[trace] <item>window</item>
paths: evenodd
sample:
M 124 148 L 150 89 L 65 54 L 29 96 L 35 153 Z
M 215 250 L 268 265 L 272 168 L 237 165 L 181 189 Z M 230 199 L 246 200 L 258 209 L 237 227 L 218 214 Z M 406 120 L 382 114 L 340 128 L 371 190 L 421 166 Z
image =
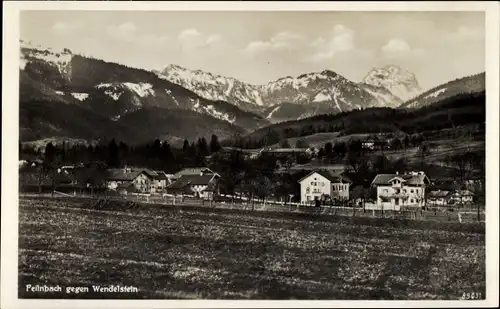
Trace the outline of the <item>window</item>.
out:
M 407 190 L 405 189 L 402 191 L 405 193 L 407 193 Z
M 309 196 L 306 196 L 306 200 L 309 201 L 311 200 L 311 196 L 307 195 Z
M 410 199 L 410 203 L 413 203 L 414 201 L 414 199 Z
M 412 193 L 414 193 L 414 190 L 412 189 L 409 191 Z
M 384 193 L 388 193 L 388 189 L 384 189 L 383 191 Z

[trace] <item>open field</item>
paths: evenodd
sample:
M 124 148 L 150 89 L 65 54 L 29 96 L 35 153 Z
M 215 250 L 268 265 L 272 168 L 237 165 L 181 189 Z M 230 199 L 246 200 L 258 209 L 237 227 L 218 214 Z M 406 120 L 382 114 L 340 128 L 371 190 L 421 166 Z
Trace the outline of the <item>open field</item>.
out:
M 72 298 L 191 298 L 314 299 L 459 299 L 464 292 L 476 292 L 485 297 L 485 244 L 484 225 L 472 224 L 436 223 L 429 225 L 421 221 L 398 221 L 385 219 L 336 217 L 315 215 L 254 212 L 238 210 L 157 206 L 108 210 L 87 209 L 91 201 L 83 199 L 68 200 L 20 198 L 19 219 L 19 297 Z M 137 287 L 139 292 L 124 294 L 111 293 L 103 294 L 29 293 L 24 289 L 26 284 L 73 286 L 108 285 L 124 285 Z
M 430 149 L 430 153 L 426 156 L 426 160 L 443 166 L 447 166 L 446 157 L 461 152 L 466 152 L 485 151 L 485 140 L 477 140 L 471 137 L 460 137 L 462 138 L 450 139 L 443 138 L 439 139 L 434 139 L 428 142 Z M 363 139 L 368 138 L 371 134 L 355 134 L 342 136 L 338 136 L 340 132 L 333 132 L 329 133 L 319 133 L 303 137 L 304 138 L 289 138 L 288 140 L 289 144 L 293 146 L 300 139 L 304 139 L 307 144 L 319 148 L 323 147 L 326 143 L 330 142 L 334 144 L 341 142 L 347 142 L 351 139 Z M 418 155 L 419 147 L 408 147 L 410 148 L 397 150 L 387 150 L 375 151 L 374 154 L 383 155 L 392 160 L 396 160 L 402 158 L 406 159 L 410 162 L 419 162 L 420 159 Z M 277 147 L 281 144 L 276 144 L 272 145 Z
M 457 139 L 442 139 L 430 142 L 430 152 L 426 157 L 426 161 L 445 166 L 449 165 L 446 161 L 446 157 L 462 152 L 485 151 L 485 140 Z M 402 158 L 404 158 L 411 162 L 420 160 L 418 153 L 418 148 L 414 147 L 406 149 L 394 151 L 394 150 L 377 151 L 376 153 L 385 155 L 388 159 L 395 160 Z

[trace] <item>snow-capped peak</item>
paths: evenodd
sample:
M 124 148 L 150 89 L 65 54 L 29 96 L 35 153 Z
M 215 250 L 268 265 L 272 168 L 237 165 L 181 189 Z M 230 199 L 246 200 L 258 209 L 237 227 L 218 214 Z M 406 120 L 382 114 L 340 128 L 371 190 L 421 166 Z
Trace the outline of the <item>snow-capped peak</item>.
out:
M 159 77 L 180 85 L 194 92 L 204 98 L 217 101 L 218 100 L 230 102 L 237 105 L 240 103 L 253 104 L 259 105 L 263 104 L 256 86 L 243 83 L 232 77 L 226 77 L 197 69 L 198 70 L 191 70 L 175 64 L 170 64 L 159 73 Z
M 420 89 L 413 74 L 392 65 L 374 69 L 366 77 L 364 83 L 356 83 L 351 81 L 334 71 L 329 69 L 294 76 L 285 76 L 262 85 L 255 85 L 243 82 L 231 77 L 226 77 L 197 69 L 193 70 L 174 64 L 169 64 L 160 72 L 154 72 L 161 78 L 180 85 L 194 92 L 201 97 L 212 100 L 219 100 L 229 102 L 247 111 L 258 111 L 265 107 L 276 106 L 274 109 L 284 103 L 298 104 L 310 107 L 316 113 L 331 113 L 374 106 L 397 106 L 401 104 L 403 98 L 411 97 L 419 93 Z
M 366 76 L 363 81 L 366 84 L 378 87 L 383 87 L 390 91 L 391 93 L 404 101 L 412 98 L 418 95 L 422 91 L 414 74 L 395 65 L 385 65 L 387 66 L 376 68 L 378 67 L 373 68 Z
M 51 65 L 56 67 L 60 73 L 64 74 L 68 74 L 69 72 L 73 55 L 69 49 L 55 50 L 51 48 L 46 48 L 39 44 L 35 44 L 29 41 L 20 40 L 20 46 L 22 50 L 20 57 L 20 69 L 24 70 L 26 64 L 32 61 L 39 60 L 43 61 Z

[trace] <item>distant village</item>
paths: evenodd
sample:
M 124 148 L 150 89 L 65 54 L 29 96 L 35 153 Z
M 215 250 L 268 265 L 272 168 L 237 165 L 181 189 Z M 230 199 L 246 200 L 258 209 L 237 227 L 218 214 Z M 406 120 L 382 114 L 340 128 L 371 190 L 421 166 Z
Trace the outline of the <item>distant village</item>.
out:
M 326 162 L 317 158 L 326 150 L 313 147 L 295 148 L 268 147 L 252 150 L 222 147 L 216 152 L 205 156 L 205 166 L 184 167 L 172 173 L 163 170 L 134 166 L 125 166 L 118 168 L 110 168 L 103 162 L 96 162 L 57 166 L 43 175 L 33 172 L 45 164 L 42 160 L 21 160 L 19 164 L 20 170 L 20 190 L 33 193 L 52 192 L 69 195 L 78 195 L 84 192 L 99 193 L 108 196 L 127 197 L 136 196 L 171 196 L 182 197 L 186 196 L 201 200 L 213 201 L 222 196 L 243 197 L 247 199 L 259 198 L 284 204 L 291 203 L 314 206 L 339 205 L 354 207 L 364 207 L 368 206 L 372 209 L 400 210 L 405 208 L 446 207 L 450 208 L 465 205 L 471 205 L 477 202 L 477 179 L 465 179 L 459 186 L 454 182 L 444 182 L 440 183 L 439 179 L 432 179 L 423 171 L 399 170 L 389 173 L 356 171 L 351 164 Z M 257 162 L 264 157 L 272 157 L 272 171 L 262 176 L 252 174 L 252 170 L 236 174 L 232 173 L 230 158 L 236 152 L 243 159 Z M 361 145 L 363 150 L 372 151 L 384 146 L 380 142 L 363 141 Z M 225 160 L 230 160 L 218 164 L 224 171 L 216 170 L 217 164 L 210 164 L 214 160 Z M 303 162 L 294 159 L 298 156 L 306 158 Z M 252 176 L 253 187 L 249 180 Z M 239 182 L 234 180 L 239 177 Z

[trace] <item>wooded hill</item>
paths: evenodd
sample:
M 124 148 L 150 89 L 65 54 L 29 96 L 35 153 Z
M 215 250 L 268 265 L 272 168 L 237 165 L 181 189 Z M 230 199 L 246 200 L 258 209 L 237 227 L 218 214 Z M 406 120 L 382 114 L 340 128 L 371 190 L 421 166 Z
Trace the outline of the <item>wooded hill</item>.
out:
M 364 133 L 372 134 L 381 133 L 392 133 L 411 134 L 448 129 L 471 124 L 484 124 L 486 108 L 485 91 L 477 93 L 460 94 L 419 109 L 407 109 L 373 108 L 346 112 L 333 115 L 329 114 L 316 116 L 296 121 L 290 121 L 272 125 L 255 131 L 245 136 L 237 136 L 225 141 L 223 145 L 232 145 L 245 148 L 256 148 L 275 144 L 289 138 L 303 137 L 324 132 L 339 132 L 339 136 Z

